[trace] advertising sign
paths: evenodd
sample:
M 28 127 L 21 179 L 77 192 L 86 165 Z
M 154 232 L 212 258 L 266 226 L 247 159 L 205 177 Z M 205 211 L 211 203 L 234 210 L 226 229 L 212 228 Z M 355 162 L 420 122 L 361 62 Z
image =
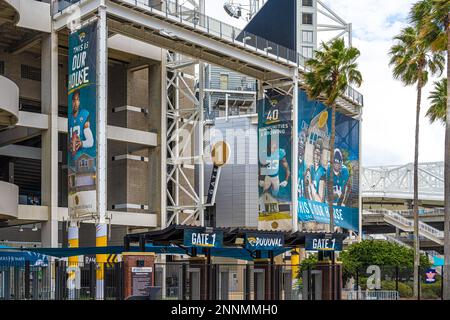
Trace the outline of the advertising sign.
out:
M 431 268 L 426 271 L 426 276 L 425 281 L 427 284 L 431 284 L 436 282 L 436 275 L 437 273 L 435 269 Z
M 186 246 L 190 246 L 210 248 L 214 247 L 217 248 L 223 246 L 223 231 L 218 231 L 209 233 L 192 230 L 188 229 L 184 231 L 184 240 L 183 244 Z
M 291 203 L 291 164 L 292 160 L 291 155 L 292 119 L 291 115 L 292 111 L 292 97 L 288 95 L 283 95 L 273 92 L 267 92 L 268 98 L 258 101 L 258 119 L 259 185 L 259 206 L 258 229 L 263 230 L 292 230 Z
M 68 195 L 69 218 L 79 217 L 85 215 L 90 215 L 96 212 L 96 173 L 97 165 L 96 160 L 97 156 L 96 125 L 96 105 L 97 97 L 96 92 L 97 30 L 97 24 L 93 23 L 69 35 L 69 64 L 68 87 Z
M 325 235 L 307 235 L 305 238 L 305 251 L 342 251 L 343 244 L 343 240 L 341 237 L 337 238 L 330 235 L 329 236 Z
M 315 222 L 329 225 L 330 220 L 328 200 L 331 196 L 333 200 L 333 208 L 335 225 L 349 230 L 358 231 L 359 223 L 359 127 L 359 121 L 339 113 L 336 114 L 336 134 L 334 150 L 330 150 L 331 118 L 331 109 L 319 102 L 308 100 L 306 92 L 299 90 L 299 112 L 298 153 L 298 222 Z M 329 195 L 327 191 L 327 184 L 331 176 L 331 169 L 334 173 L 333 186 L 333 194 Z M 329 164 L 330 152 L 334 152 L 334 164 Z
M 273 234 L 247 233 L 246 236 L 245 247 L 249 250 L 273 250 L 283 248 L 284 244 L 284 236 L 281 234 Z

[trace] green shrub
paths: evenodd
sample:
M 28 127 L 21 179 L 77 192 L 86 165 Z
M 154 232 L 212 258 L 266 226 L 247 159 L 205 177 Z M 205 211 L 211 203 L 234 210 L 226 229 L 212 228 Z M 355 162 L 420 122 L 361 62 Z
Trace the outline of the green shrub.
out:
M 413 291 L 412 284 L 402 282 L 398 282 L 398 289 L 400 298 L 411 298 L 413 295 Z M 382 281 L 381 284 L 381 289 L 384 290 L 395 291 L 396 289 L 396 282 L 394 281 Z
M 436 281 L 435 283 L 431 284 L 421 283 L 421 298 L 424 299 L 439 299 L 441 296 L 441 281 Z

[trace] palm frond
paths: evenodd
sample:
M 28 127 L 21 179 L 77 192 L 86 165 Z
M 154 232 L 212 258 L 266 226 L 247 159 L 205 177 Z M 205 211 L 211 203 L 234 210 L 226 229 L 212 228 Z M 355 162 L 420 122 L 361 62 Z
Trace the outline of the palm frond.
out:
M 430 100 L 430 106 L 426 114 L 426 115 L 430 120 L 431 123 L 438 121 L 445 125 L 447 108 L 447 79 L 445 78 L 438 81 L 434 82 L 434 90 L 430 92 L 428 99 Z

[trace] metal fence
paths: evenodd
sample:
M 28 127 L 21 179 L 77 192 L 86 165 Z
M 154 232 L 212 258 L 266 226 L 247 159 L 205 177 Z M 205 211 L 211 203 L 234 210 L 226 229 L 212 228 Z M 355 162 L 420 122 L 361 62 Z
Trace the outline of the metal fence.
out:
M 265 264 L 216 264 L 194 263 L 190 261 L 155 263 L 154 268 L 154 287 L 158 288 L 157 295 L 152 299 L 177 300 L 316 300 L 325 299 L 324 291 L 331 290 L 335 299 L 350 300 L 397 300 L 414 299 L 413 269 L 399 266 L 369 266 L 352 270 L 343 270 L 339 285 L 326 289 L 324 284 L 331 279 L 324 276 L 325 270 L 311 265 Z M 125 270 L 122 262 L 111 264 L 86 263 L 70 264 L 66 261 L 54 261 L 47 265 L 31 266 L 27 263 L 4 265 L 0 267 L 0 300 L 125 300 Z M 434 283 L 427 283 L 426 268 L 420 268 L 419 295 L 418 300 L 435 300 L 442 299 L 442 288 L 441 271 L 438 267 Z M 103 276 L 103 281 L 97 281 L 99 271 Z
M 371 265 L 373 266 L 359 267 L 352 271 L 344 270 L 343 279 L 344 292 L 343 299 L 354 300 L 407 300 L 416 299 L 414 296 L 414 270 L 412 267 L 394 266 L 385 266 Z M 419 267 L 419 281 L 417 287 L 419 293 L 417 299 L 422 300 L 439 300 L 443 298 L 443 284 L 441 275 L 442 273 L 441 266 L 435 269 L 434 281 L 427 281 L 427 274 L 428 268 Z
M 121 263 L 109 264 L 105 263 L 100 264 L 94 263 L 85 264 L 81 263 L 77 264 L 70 264 L 65 261 L 56 261 L 46 265 L 32 266 L 27 262 L 0 266 L 0 300 L 81 300 L 98 299 L 102 300 L 123 299 L 123 272 Z M 96 275 L 100 271 L 103 275 L 103 281 L 97 281 Z

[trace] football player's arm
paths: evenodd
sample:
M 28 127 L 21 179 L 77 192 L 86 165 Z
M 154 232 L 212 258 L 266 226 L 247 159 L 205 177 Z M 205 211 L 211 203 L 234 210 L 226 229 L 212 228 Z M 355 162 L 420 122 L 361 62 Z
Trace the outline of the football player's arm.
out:
M 310 186 L 310 187 L 312 198 L 313 201 L 322 202 L 323 202 L 323 198 L 325 187 L 325 183 L 323 179 L 322 178 L 319 182 L 317 190 L 316 189 L 311 179 Z
M 339 203 L 341 206 L 345 206 L 348 197 L 350 192 L 351 187 L 350 184 L 350 179 L 347 179 L 347 180 L 344 187 L 344 191 L 341 200 L 340 198 L 340 203 Z
M 83 131 L 86 139 L 82 141 L 82 147 L 85 148 L 89 148 L 93 147 L 94 143 L 94 140 L 92 132 L 90 128 L 90 124 L 89 120 L 91 119 L 89 119 L 85 122 Z
M 283 166 L 285 169 L 285 181 L 287 182 L 290 176 L 291 175 L 289 166 L 287 161 L 286 158 L 283 158 L 281 162 Z
M 318 190 L 317 191 L 315 197 L 316 195 L 316 199 L 315 200 L 319 202 L 324 202 L 324 200 L 325 184 L 326 184 L 324 179 L 321 179 L 319 182 Z

